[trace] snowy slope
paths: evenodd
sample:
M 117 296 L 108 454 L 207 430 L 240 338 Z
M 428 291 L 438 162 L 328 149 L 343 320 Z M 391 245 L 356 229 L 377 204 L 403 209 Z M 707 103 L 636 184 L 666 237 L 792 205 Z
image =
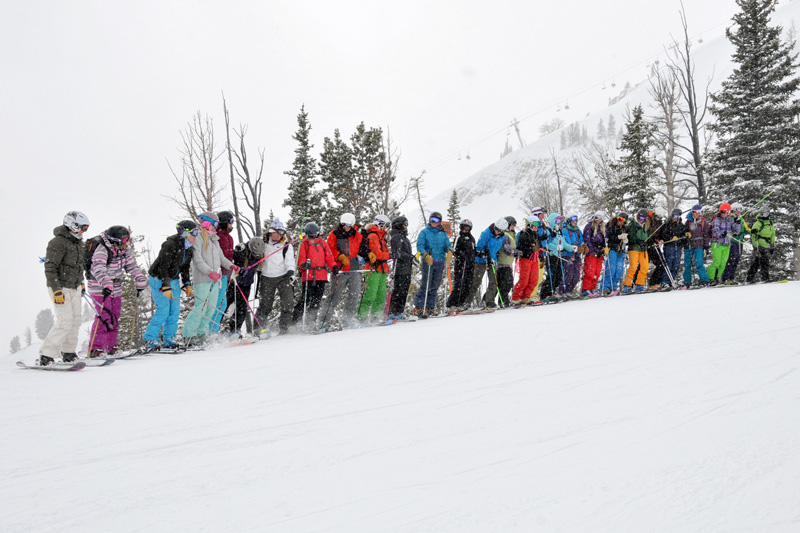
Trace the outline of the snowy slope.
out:
M 252 346 L 147 358 L 74 373 L 49 373 L 16 369 L 11 355 L 0 359 L 0 502 L 0 531 L 481 531 L 797 531 L 800 527 L 800 322 L 797 311 L 800 282 L 612 298 L 312 336 L 280 337 Z M 36 349 L 28 349 L 22 356 L 32 361 Z
M 548 116 L 538 116 L 525 122 L 523 127 L 528 133 L 528 144 L 521 149 L 517 145 L 512 153 L 430 198 L 426 204 L 426 210 L 446 212 L 454 188 L 461 200 L 461 216 L 472 219 L 477 228 L 483 229 L 502 216 L 513 215 L 520 219 L 527 214 L 518 205 L 533 175 L 530 169 L 535 160 L 551 160 L 550 150 L 554 149 L 562 167 L 572 156 L 573 149 L 560 150 L 561 130 L 531 141 L 541 124 L 555 117 L 565 120 L 565 129 L 575 122 L 587 130 L 589 137 L 595 137 L 600 119 L 607 125 L 609 116 L 614 116 L 618 130 L 625 122 L 625 110 L 641 104 L 648 114 L 652 113 L 646 69 L 642 69 L 640 79 L 630 79 L 631 90 L 624 92 L 625 81 L 619 80 L 615 89 L 584 91 L 570 101 L 570 110 L 560 110 Z M 695 65 L 695 79 L 700 96 L 708 83 L 710 92 L 716 92 L 735 67 L 730 59 L 734 49 L 721 30 L 716 36 L 704 40 L 702 44 L 693 40 L 692 58 Z M 781 4 L 774 14 L 772 23 L 783 27 L 786 32 L 800 21 L 800 1 Z M 570 214 L 591 215 L 577 210 L 579 204 L 571 194 L 565 200 L 565 208 Z M 419 221 L 418 209 L 411 209 L 410 220 L 415 224 Z M 426 183 L 435 191 L 435 171 Z M 660 67 L 666 68 L 665 54 L 661 54 Z M 609 105 L 610 101 L 618 98 L 616 102 Z

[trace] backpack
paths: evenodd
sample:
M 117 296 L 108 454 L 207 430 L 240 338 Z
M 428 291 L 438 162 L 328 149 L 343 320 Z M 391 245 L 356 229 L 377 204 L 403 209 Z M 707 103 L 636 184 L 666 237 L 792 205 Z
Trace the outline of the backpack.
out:
M 369 254 L 371 251 L 369 247 L 369 240 L 368 238 L 369 232 L 363 229 L 360 230 L 362 238 L 359 246 L 358 255 L 368 262 L 369 260 Z
M 112 258 L 111 250 L 106 246 L 101 236 L 99 235 L 85 241 L 84 247 L 85 254 L 84 259 L 84 266 L 87 279 L 94 279 L 91 275 L 90 271 L 92 264 L 92 257 L 94 253 L 100 245 L 104 246 L 107 250 L 107 261 L 106 266 L 110 265 Z

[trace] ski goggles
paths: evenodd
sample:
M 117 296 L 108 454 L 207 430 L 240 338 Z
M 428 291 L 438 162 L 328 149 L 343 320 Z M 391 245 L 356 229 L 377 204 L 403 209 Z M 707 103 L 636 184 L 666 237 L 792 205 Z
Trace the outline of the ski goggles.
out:
M 117 239 L 109 236 L 108 237 L 109 240 L 115 243 L 126 244 L 130 241 L 130 236 L 127 236 L 121 239 Z
M 557 224 L 561 224 L 563 222 L 563 218 L 561 217 L 556 217 L 555 219 L 555 223 Z
M 645 220 L 647 217 L 644 215 L 637 215 L 637 219 L 640 220 Z
M 429 221 L 432 223 L 440 223 L 441 221 L 442 220 L 438 217 L 430 217 Z
M 679 214 L 673 214 L 672 217 L 675 218 L 679 218 L 682 216 Z
M 207 228 L 207 224 L 211 226 L 216 227 L 218 226 L 218 221 L 217 221 L 210 217 L 204 215 L 200 215 L 199 218 L 202 222 L 201 224 L 202 226 Z
M 729 214 L 730 212 L 730 210 L 720 210 L 720 213 L 725 214 Z
M 578 221 L 578 217 L 576 216 L 571 216 L 569 219 L 570 222 L 576 222 Z
M 625 217 L 618 216 L 617 219 L 618 220 L 624 222 L 627 220 Z
M 286 231 L 282 229 L 280 229 L 270 228 L 269 232 L 272 232 L 277 233 L 277 234 L 282 236 L 286 234 Z
M 78 227 L 78 231 L 88 231 L 89 227 L 88 223 L 83 225 L 79 225 Z

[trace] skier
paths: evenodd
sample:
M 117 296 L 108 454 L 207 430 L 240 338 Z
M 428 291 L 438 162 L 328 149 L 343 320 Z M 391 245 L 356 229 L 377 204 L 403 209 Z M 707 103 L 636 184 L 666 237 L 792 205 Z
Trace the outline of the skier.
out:
M 294 249 L 288 238 L 283 224 L 278 217 L 274 217 L 264 238 L 265 244 L 264 254 L 266 258 L 260 264 L 260 274 L 257 291 L 259 298 L 259 306 L 256 312 L 257 320 L 264 326 L 272 310 L 276 292 L 280 299 L 279 334 L 286 334 L 293 318 L 294 294 L 292 283 L 295 265 Z
M 498 253 L 498 257 L 496 273 L 497 275 L 499 303 L 501 307 L 507 307 L 511 304 L 509 297 L 514 284 L 514 266 L 517 257 L 521 255 L 521 251 L 517 249 L 516 236 L 516 219 L 512 216 L 504 217 L 508 223 L 508 228 L 504 231 L 505 236 L 501 247 Z
M 181 287 L 186 292 L 186 296 L 191 298 L 193 294 L 190 270 L 194 249 L 192 245 L 195 241 L 199 231 L 194 221 L 184 220 L 176 225 L 177 233 L 167 238 L 162 245 L 159 254 L 149 269 L 149 282 L 151 293 L 156 309 L 143 335 L 149 349 L 178 347 L 175 339 L 179 321 Z
M 295 305 L 293 320 L 295 324 L 302 322 L 304 329 L 314 329 L 317 315 L 328 279 L 328 269 L 336 276 L 339 268 L 327 244 L 320 236 L 320 227 L 314 222 L 308 222 L 304 229 L 305 236 L 300 245 L 298 255 L 298 263 L 301 280 L 301 296 Z
M 552 237 L 547 241 L 544 251 L 547 263 L 547 277 L 543 282 L 541 286 L 540 293 L 541 300 L 548 302 L 556 301 L 556 293 L 563 292 L 563 278 L 564 268 L 562 264 L 561 251 L 565 249 L 565 238 L 561 231 L 562 230 L 563 218 L 559 213 L 551 213 L 548 218 L 549 226 L 552 230 Z
M 457 311 L 463 310 L 467 301 L 468 296 L 471 292 L 473 277 L 474 273 L 476 241 L 471 232 L 474 224 L 468 219 L 463 219 L 459 225 L 459 234 L 455 244 L 454 258 L 455 256 L 453 287 L 452 291 L 446 303 L 447 307 Z
M 362 283 L 362 273 L 358 272 L 359 268 L 358 252 L 362 242 L 362 233 L 357 229 L 355 215 L 345 212 L 340 218 L 340 223 L 328 236 L 327 243 L 339 269 L 338 273 L 332 283 L 331 291 L 323 311 L 321 328 L 326 329 L 343 294 L 347 291 L 347 298 L 345 303 L 340 325 L 344 328 L 351 326 L 358 309 Z
M 389 268 L 388 261 L 390 257 L 389 248 L 385 238 L 386 232 L 389 228 L 390 222 L 386 215 L 378 214 L 374 219 L 372 224 L 366 225 L 369 267 L 365 290 L 358 309 L 358 318 L 363 323 L 367 321 L 377 322 L 383 318 L 383 313 L 386 302 L 386 291 Z
M 750 229 L 751 239 L 753 245 L 754 251 L 753 259 L 747 273 L 747 283 L 754 283 L 756 274 L 761 270 L 760 278 L 762 282 L 770 282 L 769 274 L 770 258 L 774 253 L 775 249 L 776 233 L 774 225 L 770 218 L 770 209 L 766 206 L 762 206 L 757 216 L 756 221 Z
M 147 279 L 137 264 L 128 246 L 131 234 L 125 226 L 115 225 L 100 234 L 99 239 L 102 243 L 91 243 L 95 248 L 92 252 L 90 268 L 87 272 L 87 285 L 89 294 L 94 301 L 97 314 L 90 333 L 89 357 L 99 357 L 116 352 L 122 304 L 122 290 L 123 276 L 126 271 L 132 278 L 137 292 L 136 297 L 147 287 Z
M 192 273 L 194 292 L 194 305 L 185 319 L 182 336 L 187 346 L 202 346 L 206 342 L 213 313 L 216 311 L 217 299 L 221 290 L 222 278 L 221 268 L 227 268 L 236 273 L 240 269 L 224 256 L 219 245 L 219 238 L 217 234 L 217 228 L 219 221 L 217 215 L 211 212 L 204 212 L 197 215 L 200 222 L 200 230 L 199 237 L 192 245 L 194 252 L 192 256 Z
M 634 280 L 636 284 L 635 292 L 644 292 L 649 265 L 646 242 L 649 236 L 650 222 L 647 209 L 640 209 L 637 213 L 634 221 L 631 221 L 628 230 L 628 253 L 629 263 L 623 290 L 624 293 L 629 293 L 633 291 Z
M 583 236 L 584 242 L 587 247 L 587 252 L 584 267 L 583 279 L 581 289 L 581 297 L 591 297 L 596 296 L 597 283 L 600 276 L 601 276 L 606 245 L 604 215 L 603 211 L 597 211 L 591 220 L 587 222 L 583 230 Z
M 442 216 L 438 211 L 430 214 L 428 225 L 421 231 L 417 238 L 417 251 L 425 261 L 421 264 L 422 278 L 414 302 L 414 313 L 421 317 L 428 315 L 435 316 L 435 306 L 438 289 L 445 268 L 445 264 L 449 264 L 452 258 L 452 248 L 447 234 L 441 227 Z
M 402 319 L 410 286 L 414 255 L 411 244 L 407 236 L 408 219 L 404 216 L 398 216 L 392 222 L 392 228 L 390 234 L 390 242 L 391 258 L 393 262 L 393 285 L 389 307 L 388 319 L 397 320 Z
M 512 305 L 525 305 L 530 303 L 532 295 L 539 282 L 539 239 L 536 225 L 539 220 L 537 216 L 532 214 L 525 218 L 525 228 L 517 235 L 517 249 L 521 252 L 518 258 L 519 272 L 519 278 L 512 291 Z
M 715 286 L 720 283 L 730 254 L 731 239 L 736 232 L 741 232 L 741 226 L 730 217 L 731 205 L 727 202 L 721 204 L 718 214 L 711 221 L 711 239 L 712 263 L 709 267 L 707 272 L 711 285 Z
M 542 300 L 535 295 L 539 294 L 541 285 L 545 277 L 545 273 L 546 255 L 543 248 L 550 239 L 554 237 L 554 232 L 548 227 L 548 213 L 546 208 L 542 207 L 536 207 L 531 211 L 531 216 L 535 216 L 537 220 L 533 222 L 536 233 L 539 248 L 537 252 L 538 256 L 537 258 L 539 266 L 539 273 L 535 288 L 531 294 L 531 300 L 538 302 Z
M 560 254 L 563 260 L 562 265 L 564 269 L 563 294 L 568 297 L 574 290 L 580 280 L 582 261 L 582 253 L 585 253 L 586 249 L 582 232 L 578 226 L 578 215 L 570 215 L 561 231 L 564 240 L 563 249 Z
M 250 268 L 257 263 L 264 257 L 265 245 L 263 238 L 257 236 L 251 238 L 247 244 L 242 243 L 235 246 L 232 258 L 233 263 L 240 269 L 231 286 L 234 291 L 231 295 L 231 300 L 234 305 L 234 311 L 229 321 L 230 338 L 241 338 L 241 328 L 247 317 L 250 307 L 248 302 L 252 286 L 258 274 L 258 266 Z
M 209 331 L 213 333 L 218 333 L 225 313 L 228 307 L 228 295 L 234 287 L 231 281 L 231 270 L 227 268 L 223 267 L 221 271 L 222 277 L 220 281 L 220 286 L 216 310 L 211 314 L 211 318 L 209 326 Z M 219 221 L 217 232 L 220 248 L 224 257 L 230 261 L 233 261 L 234 246 L 234 241 L 231 235 L 234 226 L 235 220 L 234 214 L 229 211 L 222 211 L 217 214 Z
M 681 218 L 682 212 L 680 208 L 676 208 L 672 210 L 670 221 L 666 222 L 661 231 L 662 251 L 666 265 L 661 281 L 661 288 L 676 288 L 678 273 L 681 261 L 681 249 L 686 246 L 686 230 Z
M 497 281 L 495 265 L 498 259 L 497 254 L 502 246 L 508 225 L 508 221 L 504 218 L 500 218 L 481 233 L 476 245 L 476 260 L 472 292 L 476 296 L 480 288 L 483 272 L 487 272 L 489 283 L 486 291 L 481 298 L 485 308 L 496 308 L 494 300 L 497 292 Z M 472 301 L 472 295 L 467 301 Z
M 745 210 L 740 202 L 734 202 L 731 207 L 732 211 L 732 218 L 735 224 L 731 239 L 730 252 L 728 259 L 722 278 L 722 282 L 728 284 L 736 284 L 735 277 L 736 271 L 742 255 L 744 240 L 744 222 L 742 218 L 742 212 Z
M 708 251 L 711 235 L 710 228 L 702 214 L 702 206 L 696 203 L 692 208 L 691 212 L 687 214 L 686 228 L 685 235 L 689 240 L 684 252 L 684 267 L 683 278 L 684 284 L 687 288 L 691 286 L 692 282 L 692 266 L 694 265 L 698 274 L 700 287 L 706 286 L 710 281 L 703 263 L 704 251 Z
M 604 251 L 607 257 L 607 264 L 601 288 L 604 296 L 615 296 L 619 294 L 619 283 L 622 278 L 624 271 L 624 265 L 628 236 L 626 223 L 629 215 L 625 212 L 621 212 L 606 224 L 606 248 Z
M 654 289 L 661 286 L 662 280 L 665 274 L 666 264 L 662 255 L 663 237 L 664 221 L 667 215 L 665 209 L 659 206 L 648 213 L 650 224 L 648 239 L 646 242 L 647 246 L 648 260 L 655 266 L 649 277 L 649 286 Z
M 41 346 L 39 352 L 39 357 L 36 364 L 43 366 L 54 364 L 59 354 L 64 362 L 73 362 L 77 360 L 76 350 L 78 339 L 78 332 L 81 322 L 81 301 L 84 290 L 84 249 L 83 236 L 89 227 L 89 218 L 80 211 L 70 211 L 64 216 L 62 224 L 53 229 L 54 236 L 47 245 L 44 268 L 48 290 L 54 303 L 55 322 Z

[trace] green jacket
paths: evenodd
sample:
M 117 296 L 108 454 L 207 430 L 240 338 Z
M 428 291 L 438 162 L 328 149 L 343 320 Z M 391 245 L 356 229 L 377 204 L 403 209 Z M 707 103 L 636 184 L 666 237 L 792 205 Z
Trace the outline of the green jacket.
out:
M 776 235 L 775 228 L 769 217 L 763 217 L 762 215 L 758 215 L 756 221 L 750 229 L 752 243 L 754 247 L 762 247 L 767 248 L 774 246 Z
M 637 220 L 631 220 L 628 229 L 628 251 L 636 251 L 643 252 L 647 251 L 647 240 L 650 235 Z
M 61 225 L 53 230 L 54 238 L 50 240 L 47 246 L 44 268 L 48 287 L 54 290 L 67 288 L 76 290 L 84 281 L 84 241 L 73 235 L 65 226 Z
M 505 251 L 505 245 L 499 249 L 497 256 L 498 258 L 498 263 L 502 265 L 513 265 L 517 256 L 509 254 Z M 516 232 L 509 230 L 504 232 L 506 237 L 509 239 L 509 245 L 511 250 L 516 249 Z

